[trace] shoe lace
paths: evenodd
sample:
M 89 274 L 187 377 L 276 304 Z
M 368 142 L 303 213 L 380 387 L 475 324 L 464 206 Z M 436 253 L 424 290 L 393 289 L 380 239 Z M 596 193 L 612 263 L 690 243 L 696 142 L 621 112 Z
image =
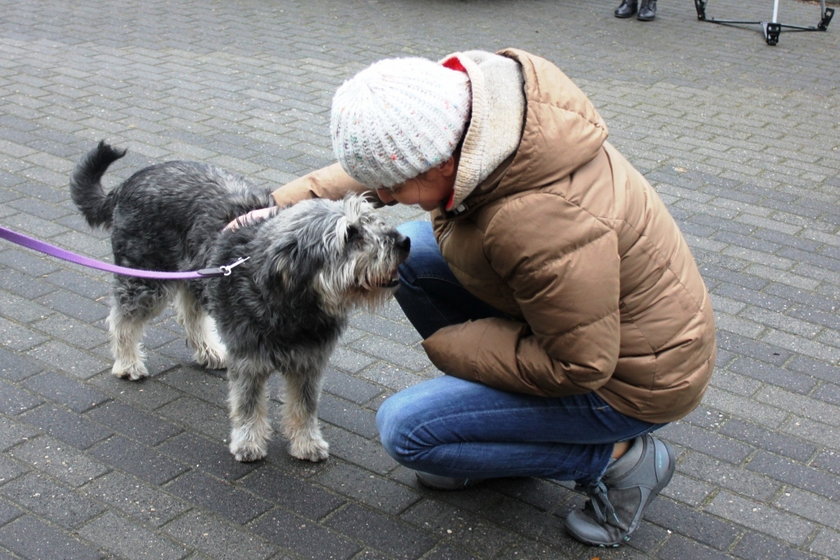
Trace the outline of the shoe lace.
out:
M 589 497 L 589 505 L 598 522 L 602 524 L 607 523 L 616 527 L 624 531 L 628 531 L 628 526 L 620 520 L 608 496 L 608 489 L 602 480 L 586 486 L 586 490 Z

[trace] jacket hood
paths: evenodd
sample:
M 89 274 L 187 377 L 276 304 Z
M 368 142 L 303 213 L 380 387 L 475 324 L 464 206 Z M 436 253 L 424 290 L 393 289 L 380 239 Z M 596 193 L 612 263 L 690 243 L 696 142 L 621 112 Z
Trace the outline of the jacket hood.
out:
M 562 71 L 549 61 L 517 49 L 506 49 L 495 55 L 481 51 L 471 51 L 449 55 L 460 60 L 471 80 L 473 100 L 472 115 L 461 151 L 453 198 L 445 208 L 452 214 L 464 213 L 471 207 L 525 190 L 536 189 L 564 178 L 595 157 L 608 136 L 606 125 L 588 98 Z

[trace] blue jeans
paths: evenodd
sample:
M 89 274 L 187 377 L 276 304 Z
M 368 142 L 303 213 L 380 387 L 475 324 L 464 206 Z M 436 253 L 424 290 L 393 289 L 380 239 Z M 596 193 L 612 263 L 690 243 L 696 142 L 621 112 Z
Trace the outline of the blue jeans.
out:
M 383 447 L 399 463 L 412 469 L 444 476 L 478 479 L 531 476 L 590 483 L 600 479 L 609 463 L 614 444 L 652 431 L 662 426 L 635 419 L 617 412 L 595 393 L 553 398 L 506 392 L 475 382 L 444 375 L 421 383 L 393 395 L 380 406 L 376 419 Z M 400 231 L 411 239 L 411 254 L 400 270 L 401 284 L 395 297 L 410 320 L 424 339 L 443 326 L 480 318 L 505 315 L 471 295 L 457 280 L 442 257 L 428 222 L 410 222 L 399 227 Z

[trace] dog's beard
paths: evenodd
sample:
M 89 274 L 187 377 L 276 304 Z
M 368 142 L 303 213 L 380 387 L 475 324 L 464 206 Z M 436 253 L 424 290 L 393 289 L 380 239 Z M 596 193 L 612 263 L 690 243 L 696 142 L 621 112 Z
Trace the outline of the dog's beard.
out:
M 379 306 L 391 296 L 399 284 L 397 267 L 400 262 L 396 259 L 377 260 L 371 261 L 365 253 L 359 255 L 342 266 L 323 269 L 316 279 L 317 290 L 322 297 L 326 307 L 336 312 L 346 312 L 349 308 L 359 306 L 371 309 Z

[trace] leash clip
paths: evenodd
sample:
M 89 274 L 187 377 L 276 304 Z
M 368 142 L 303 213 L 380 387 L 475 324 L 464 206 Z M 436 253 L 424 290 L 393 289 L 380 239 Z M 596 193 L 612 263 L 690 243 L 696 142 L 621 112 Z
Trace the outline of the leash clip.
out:
M 232 269 L 242 264 L 251 258 L 249 257 L 241 257 L 234 262 L 228 265 L 223 265 L 219 267 L 219 271 L 220 270 L 224 276 L 228 276 L 232 274 Z

